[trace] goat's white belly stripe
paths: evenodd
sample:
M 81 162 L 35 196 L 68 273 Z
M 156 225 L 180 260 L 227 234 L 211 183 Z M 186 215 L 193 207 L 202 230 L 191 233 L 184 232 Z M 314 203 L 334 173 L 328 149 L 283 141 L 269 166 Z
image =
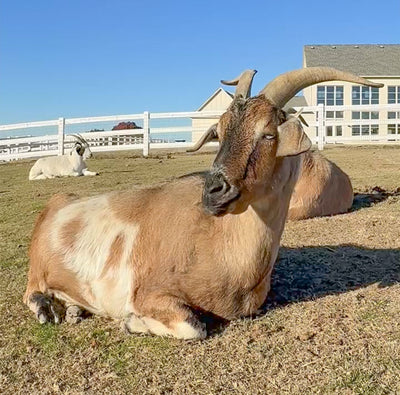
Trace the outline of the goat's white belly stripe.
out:
M 139 227 L 138 225 L 125 223 L 112 216 L 108 207 L 108 196 L 102 196 L 74 203 L 60 210 L 55 217 L 54 227 L 51 235 L 53 245 L 64 257 L 64 265 L 75 273 L 81 282 L 90 286 L 92 295 L 91 302 L 95 308 L 105 315 L 120 316 L 131 312 L 130 305 L 130 297 L 133 285 L 134 275 L 131 259 Z M 62 233 L 62 227 L 74 220 L 81 221 L 82 227 L 75 236 L 75 243 L 71 246 L 63 246 Z M 114 242 L 118 237 L 121 241 L 117 262 L 108 268 L 105 265 L 113 252 L 112 247 Z
M 92 294 L 94 299 L 93 303 L 95 308 L 102 314 L 117 318 L 124 317 L 133 312 L 132 301 L 132 297 L 133 273 L 132 269 L 125 266 L 114 269 L 110 269 L 107 274 L 103 279 L 94 281 L 91 286 Z

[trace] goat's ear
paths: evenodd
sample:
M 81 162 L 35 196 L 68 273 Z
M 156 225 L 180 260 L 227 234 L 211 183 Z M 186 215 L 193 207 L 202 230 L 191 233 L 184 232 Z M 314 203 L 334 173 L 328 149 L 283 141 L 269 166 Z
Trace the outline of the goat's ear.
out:
M 194 152 L 198 150 L 205 144 L 209 142 L 218 138 L 217 129 L 217 125 L 219 124 L 215 123 L 217 124 L 212 125 L 203 135 L 195 145 L 187 150 L 186 152 Z
M 276 156 L 280 157 L 297 155 L 304 152 L 309 150 L 311 148 L 312 142 L 304 132 L 301 123 L 297 118 L 292 116 L 285 122 L 278 127 L 278 147 Z

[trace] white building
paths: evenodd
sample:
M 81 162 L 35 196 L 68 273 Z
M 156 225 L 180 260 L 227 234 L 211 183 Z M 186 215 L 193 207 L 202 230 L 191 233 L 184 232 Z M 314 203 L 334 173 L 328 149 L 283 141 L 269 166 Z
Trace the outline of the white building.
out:
M 305 45 L 303 53 L 303 67 L 327 66 L 350 72 L 375 82 L 384 83 L 384 88 L 367 87 L 345 82 L 328 82 L 314 85 L 307 88 L 303 92 L 306 104 L 311 107 L 322 103 L 328 106 L 333 105 L 350 105 L 365 106 L 379 104 L 383 105 L 390 104 L 400 104 L 400 45 Z M 360 111 L 326 111 L 326 119 L 336 120 L 335 125 L 327 126 L 326 131 L 326 136 L 361 136 L 383 134 L 400 134 L 399 117 L 399 112 L 381 110 L 377 111 Z M 315 136 L 317 132 L 316 128 L 308 128 L 309 137 Z M 312 122 L 314 115 L 306 115 L 305 118 Z M 376 123 L 378 121 L 388 121 L 383 124 Z
M 375 82 L 383 83 L 384 87 L 379 89 L 357 85 L 352 83 L 332 81 L 314 85 L 304 89 L 303 96 L 297 96 L 290 100 L 286 107 L 297 107 L 316 106 L 321 103 L 327 106 L 358 106 L 400 104 L 400 45 L 396 44 L 374 45 L 356 45 L 305 45 L 303 52 L 303 67 L 326 66 L 350 72 Z M 326 136 L 331 137 L 337 136 L 357 139 L 361 136 L 388 135 L 400 135 L 400 111 L 390 111 L 382 109 L 375 111 L 362 111 L 362 107 L 355 110 L 326 111 L 325 118 L 329 123 L 326 127 Z M 198 111 L 213 110 L 225 111 L 233 99 L 233 95 L 221 88 L 220 88 L 205 101 Z M 215 119 L 193 120 L 193 141 L 195 142 L 210 125 L 215 123 Z M 306 111 L 303 115 L 309 124 L 317 121 L 315 112 Z M 313 139 L 318 135 L 318 127 L 312 126 L 305 129 L 308 135 Z

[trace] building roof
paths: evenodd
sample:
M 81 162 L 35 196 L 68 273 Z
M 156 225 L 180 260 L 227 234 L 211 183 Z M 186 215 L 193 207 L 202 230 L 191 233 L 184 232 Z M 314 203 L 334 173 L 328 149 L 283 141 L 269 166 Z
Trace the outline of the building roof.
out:
M 358 75 L 366 77 L 393 76 L 400 76 L 400 44 L 377 44 L 359 45 L 355 44 L 353 45 L 308 45 L 304 46 L 304 67 L 325 66 L 333 67 L 341 70 L 351 72 Z
M 225 94 L 229 96 L 232 100 L 234 95 L 220 87 L 200 106 L 197 111 L 201 111 L 209 103 L 219 94 Z
M 294 107 L 305 107 L 308 105 L 304 96 L 295 96 L 289 100 L 284 107 L 284 109 L 286 109 Z

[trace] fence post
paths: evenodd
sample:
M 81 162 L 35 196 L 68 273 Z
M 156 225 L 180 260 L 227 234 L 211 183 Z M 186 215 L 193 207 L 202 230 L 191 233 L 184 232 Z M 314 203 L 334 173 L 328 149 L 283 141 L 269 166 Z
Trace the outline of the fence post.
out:
M 65 118 L 61 117 L 58 120 L 58 155 L 63 155 L 64 153 L 64 149 L 65 129 Z
M 143 114 L 143 156 L 147 157 L 149 155 L 150 141 L 150 121 L 150 113 L 146 110 Z
M 325 137 L 326 133 L 325 126 L 325 117 L 324 104 L 320 103 L 319 105 L 318 103 L 318 149 L 322 151 L 324 149 Z

